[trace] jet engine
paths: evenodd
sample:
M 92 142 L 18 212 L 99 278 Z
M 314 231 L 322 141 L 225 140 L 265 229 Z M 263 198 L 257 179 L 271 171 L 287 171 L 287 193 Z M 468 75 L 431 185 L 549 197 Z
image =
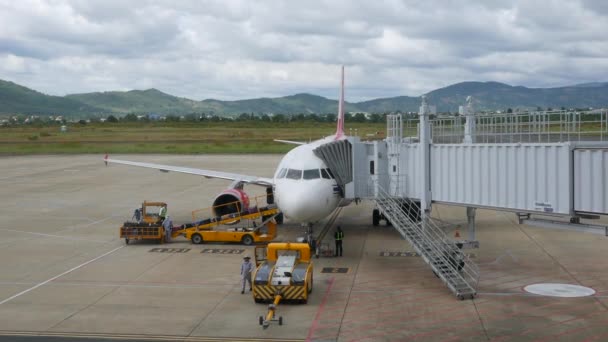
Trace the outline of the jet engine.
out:
M 242 212 L 249 209 L 249 196 L 241 189 L 232 188 L 223 191 L 214 199 L 213 204 L 213 211 L 216 216 L 222 216 L 224 215 Z

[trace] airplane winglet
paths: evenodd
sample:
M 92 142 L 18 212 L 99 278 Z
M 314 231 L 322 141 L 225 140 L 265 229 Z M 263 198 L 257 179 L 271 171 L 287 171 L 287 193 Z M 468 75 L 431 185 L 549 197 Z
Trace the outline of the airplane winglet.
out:
M 336 135 L 335 139 L 337 140 L 343 137 L 344 135 L 344 66 L 342 66 L 341 73 L 341 83 L 339 103 L 338 114 Z

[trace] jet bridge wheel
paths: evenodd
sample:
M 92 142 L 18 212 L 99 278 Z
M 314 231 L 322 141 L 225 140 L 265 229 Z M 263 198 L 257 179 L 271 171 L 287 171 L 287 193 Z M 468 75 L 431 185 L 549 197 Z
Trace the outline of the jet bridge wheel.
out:
M 372 216 L 372 220 L 373 226 L 377 226 L 379 225 L 380 217 L 380 213 L 378 209 L 374 209 L 373 212 Z
M 196 233 L 191 236 L 191 240 L 193 244 L 201 244 L 203 241 L 203 239 L 201 235 L 197 233 Z

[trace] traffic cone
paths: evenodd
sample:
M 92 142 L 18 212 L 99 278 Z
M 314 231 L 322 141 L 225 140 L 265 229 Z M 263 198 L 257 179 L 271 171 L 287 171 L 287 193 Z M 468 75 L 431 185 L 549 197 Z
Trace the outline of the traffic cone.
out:
M 454 237 L 456 238 L 460 238 L 461 237 L 460 234 L 458 227 L 455 231 Z

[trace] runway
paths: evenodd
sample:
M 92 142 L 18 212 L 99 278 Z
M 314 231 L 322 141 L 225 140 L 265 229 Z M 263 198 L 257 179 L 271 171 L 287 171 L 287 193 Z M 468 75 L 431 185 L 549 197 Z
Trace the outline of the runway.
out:
M 406 341 L 600 341 L 608 339 L 608 237 L 596 234 L 551 230 L 518 224 L 514 214 L 481 210 L 477 211 L 477 235 L 481 248 L 470 251 L 481 270 L 477 299 L 458 301 L 392 227 L 371 225 L 372 202 L 345 207 L 335 221 L 345 230 L 344 257 L 314 259 L 314 288 L 308 305 L 279 305 L 278 313 L 284 318 L 284 326 L 273 325 L 264 331 L 258 324 L 258 316 L 265 313 L 266 305 L 255 303 L 250 295 L 240 295 L 239 271 L 243 253 L 253 254 L 253 248 L 235 244 L 195 245 L 181 238 L 167 245 L 140 243 L 126 245 L 118 236 L 118 228 L 144 200 L 167 202 L 173 222 L 189 222 L 192 210 L 209 207 L 215 195 L 230 184 L 226 181 L 117 165 L 105 166 L 101 155 L 0 157 L 0 234 L 0 339 L 15 341 L 43 340 L 54 341 L 74 337 L 74 341 L 96 339 L 203 341 Z M 132 155 L 115 158 L 218 170 L 271 177 L 280 155 L 198 155 L 194 156 Z M 525 286 L 538 283 L 560 283 L 587 286 L 597 291 L 591 296 L 575 298 L 540 296 L 524 292 Z M 464 208 L 435 206 L 433 216 L 455 224 L 467 221 Z M 303 228 L 288 222 L 279 228 L 279 241 L 290 241 L 303 234 Z M 246 187 L 252 196 L 265 194 L 263 187 Z M 333 245 L 331 229 L 324 241 Z M 345 274 L 331 271 L 346 268 Z M 211 253 L 209 249 L 226 252 Z

